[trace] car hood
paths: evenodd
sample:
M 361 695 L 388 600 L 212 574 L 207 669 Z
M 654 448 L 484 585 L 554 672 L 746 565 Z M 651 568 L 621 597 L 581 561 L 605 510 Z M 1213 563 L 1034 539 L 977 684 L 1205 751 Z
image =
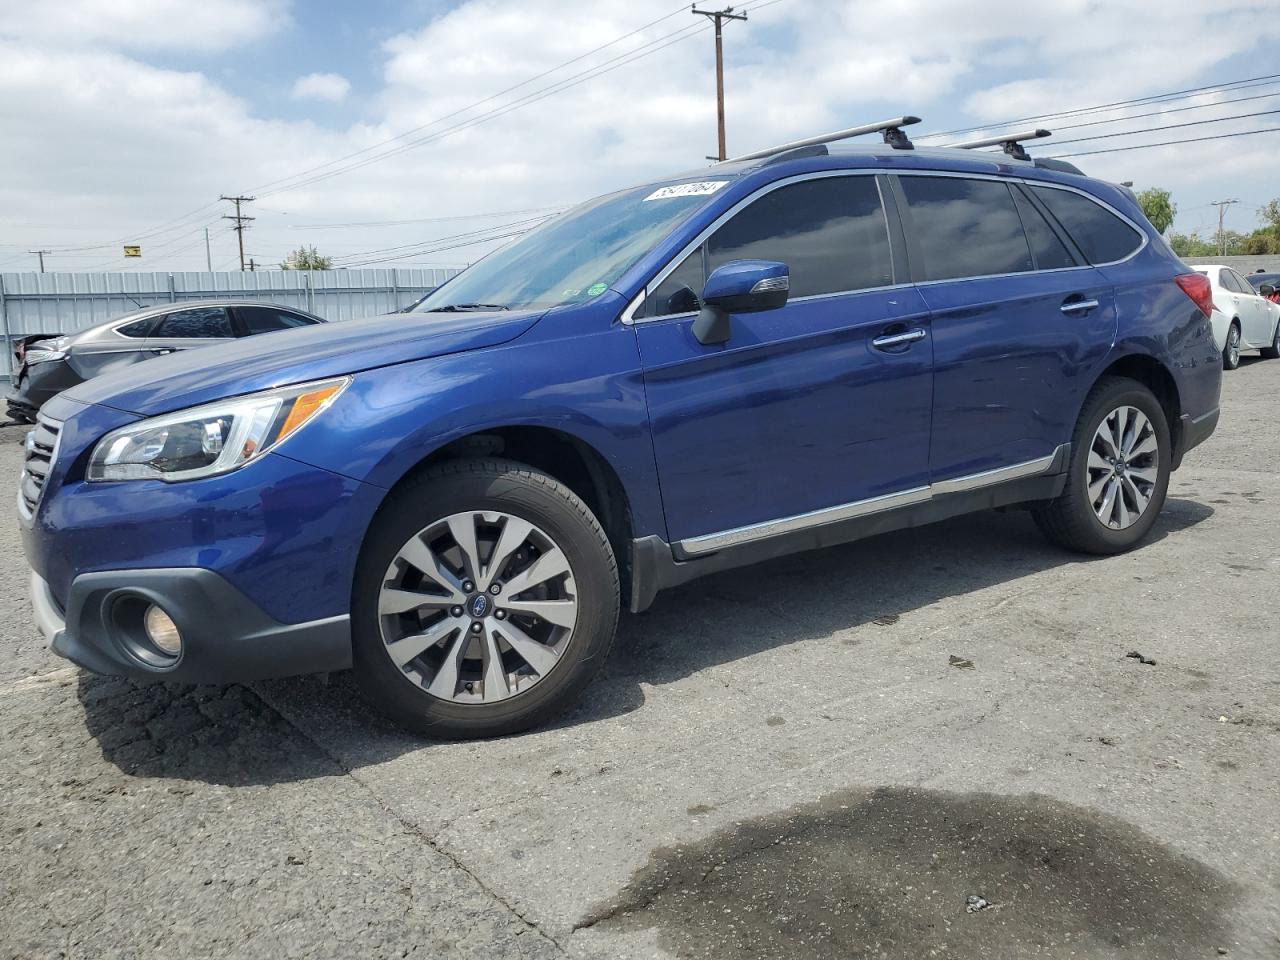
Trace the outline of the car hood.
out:
M 80 403 L 103 405 L 145 417 L 231 396 L 500 344 L 520 336 L 536 323 L 545 310 L 507 312 L 394 314 L 323 324 L 249 337 L 232 343 L 193 349 L 151 360 L 77 385 L 63 395 Z

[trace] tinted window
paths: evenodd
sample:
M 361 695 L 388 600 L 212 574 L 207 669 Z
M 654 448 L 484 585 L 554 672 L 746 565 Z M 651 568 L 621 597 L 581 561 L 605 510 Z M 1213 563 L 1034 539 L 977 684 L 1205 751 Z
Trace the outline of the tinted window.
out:
M 713 234 L 707 244 L 707 271 L 735 259 L 761 259 L 785 262 L 790 270 L 790 297 L 799 297 L 889 285 L 893 282 L 886 222 L 874 178 L 866 176 L 820 178 L 777 189 L 756 200 Z
M 1013 189 L 1013 195 L 1037 268 L 1041 270 L 1071 267 L 1076 265 L 1074 258 L 1041 213 L 1018 189 Z
M 229 338 L 233 336 L 227 312 L 223 307 L 213 307 L 184 310 L 169 314 L 162 320 L 151 336 L 159 338 Z
M 155 318 L 147 318 L 135 321 L 117 328 L 116 332 L 124 336 L 135 338 L 145 338 L 152 325 L 155 321 Z
M 646 304 L 645 315 L 655 316 L 696 310 L 706 274 L 732 259 L 764 259 L 787 263 L 790 274 L 790 294 L 793 298 L 890 285 L 893 281 L 887 226 L 874 177 L 866 176 L 824 177 L 776 189 L 759 198 L 716 231 L 702 248 L 692 251 L 655 291 Z
M 1234 271 L 1230 271 L 1236 287 L 1240 292 L 1248 294 L 1256 294 L 1256 292 L 1243 277 Z
M 1234 292 L 1241 292 L 1240 287 L 1231 271 L 1223 267 L 1219 272 L 1219 284 L 1225 289 Z
M 1096 264 L 1121 260 L 1135 251 L 1142 242 L 1142 234 L 1096 203 L 1078 194 L 1065 190 L 1041 187 L 1032 187 L 1033 192 L 1040 198 L 1065 229 L 1090 262 Z
M 246 335 L 254 335 L 296 327 L 311 325 L 317 322 L 313 319 L 287 311 L 263 307 L 237 307 L 237 313 L 246 330 Z
M 705 282 L 703 259 L 704 246 L 700 246 L 691 252 L 671 274 L 663 281 L 646 302 L 644 314 L 648 316 L 661 316 L 695 311 L 699 309 L 699 297 Z
M 1001 182 L 960 178 L 907 176 L 899 179 L 907 201 L 914 233 L 924 262 L 922 272 L 926 280 L 934 280 L 1025 272 L 1036 268 L 1008 185 Z

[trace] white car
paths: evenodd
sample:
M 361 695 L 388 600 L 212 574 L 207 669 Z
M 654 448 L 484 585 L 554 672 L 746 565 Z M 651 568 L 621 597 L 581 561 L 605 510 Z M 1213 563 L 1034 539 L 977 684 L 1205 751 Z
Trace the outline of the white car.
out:
M 1280 304 L 1272 303 L 1230 266 L 1203 264 L 1191 267 L 1211 280 L 1214 309 L 1211 318 L 1215 343 L 1222 352 L 1224 369 L 1233 370 L 1238 366 L 1240 351 L 1244 349 L 1259 349 L 1263 357 L 1274 359 L 1280 358 Z

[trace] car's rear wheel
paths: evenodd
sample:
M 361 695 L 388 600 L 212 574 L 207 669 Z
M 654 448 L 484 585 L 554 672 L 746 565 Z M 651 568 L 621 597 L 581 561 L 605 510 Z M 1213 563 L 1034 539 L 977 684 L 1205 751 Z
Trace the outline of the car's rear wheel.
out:
M 463 738 L 507 734 L 550 720 L 572 702 L 601 666 L 613 641 L 619 609 L 618 573 L 612 549 L 598 521 L 577 495 L 553 478 L 516 462 L 489 459 L 446 462 L 396 490 L 374 522 L 362 551 L 352 605 L 355 666 L 360 682 L 374 703 L 410 729 L 433 736 Z
M 1235 370 L 1239 366 L 1241 347 L 1241 329 L 1239 323 L 1233 319 L 1229 328 L 1222 356 L 1223 360 L 1223 369 L 1228 370 Z
M 1095 385 L 1085 403 L 1074 434 L 1066 484 L 1060 497 L 1032 510 L 1038 525 L 1050 539 L 1071 549 L 1097 554 L 1112 554 L 1129 550 L 1144 538 L 1154 524 L 1165 500 L 1172 461 L 1171 437 L 1166 416 L 1158 400 L 1146 386 L 1129 378 L 1107 377 Z
M 1270 346 L 1262 348 L 1260 352 L 1263 357 L 1269 359 L 1280 359 L 1280 320 L 1278 320 L 1273 334 L 1273 338 Z

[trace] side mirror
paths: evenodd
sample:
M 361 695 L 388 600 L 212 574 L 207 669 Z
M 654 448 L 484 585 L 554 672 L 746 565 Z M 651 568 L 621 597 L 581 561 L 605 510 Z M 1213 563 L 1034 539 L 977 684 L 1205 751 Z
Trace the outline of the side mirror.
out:
M 699 342 L 705 344 L 717 344 L 727 342 L 730 336 L 730 314 L 759 312 L 785 306 L 789 295 L 789 269 L 785 263 L 763 260 L 736 260 L 723 264 L 708 277 L 702 296 L 702 308 L 693 325 L 692 332 Z
M 1259 286 L 1259 294 L 1265 297 L 1269 297 L 1275 294 L 1277 288 L 1272 284 L 1264 283 Z

